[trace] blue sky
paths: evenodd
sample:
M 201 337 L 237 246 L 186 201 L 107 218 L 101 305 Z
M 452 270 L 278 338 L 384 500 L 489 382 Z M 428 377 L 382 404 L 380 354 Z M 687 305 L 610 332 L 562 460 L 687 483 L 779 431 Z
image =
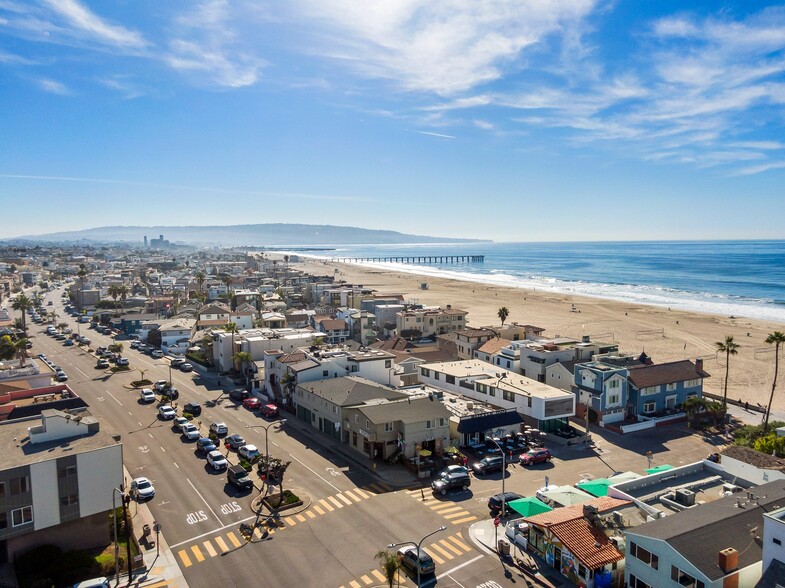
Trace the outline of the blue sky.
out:
M 503 241 L 785 238 L 785 7 L 757 2 L 492 0 L 280 1 L 0 0 L 0 238 L 109 225 L 200 225 L 279 222 L 338 224 L 440 236 L 488 238 Z

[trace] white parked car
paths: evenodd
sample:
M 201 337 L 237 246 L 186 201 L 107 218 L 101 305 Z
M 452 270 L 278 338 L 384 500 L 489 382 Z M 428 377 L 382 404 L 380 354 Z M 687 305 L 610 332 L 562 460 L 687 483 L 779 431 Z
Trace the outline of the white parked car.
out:
M 148 403 L 153 402 L 157 399 L 154 393 L 151 389 L 145 388 L 140 391 L 140 401 Z
M 129 362 L 128 358 L 124 357 L 119 357 L 116 362 L 116 365 L 121 366 L 128 366 Z
M 140 477 L 135 479 L 131 482 L 130 491 L 131 496 L 139 500 L 144 500 L 152 498 L 155 494 L 155 490 L 153 485 L 149 479 L 145 477 Z
M 174 428 L 183 432 L 183 427 L 188 424 L 189 424 L 189 420 L 186 418 L 181 416 L 179 417 L 175 417 L 173 424 Z
M 176 413 L 174 409 L 169 405 L 165 405 L 158 408 L 158 415 L 160 419 L 165 420 L 171 420 L 176 417 Z
M 259 456 L 260 453 L 256 446 L 252 444 L 247 444 L 240 447 L 237 451 L 238 455 L 246 460 L 250 461 Z
M 221 422 L 215 422 L 210 425 L 210 431 L 218 435 L 224 435 L 228 433 L 228 428 L 225 423 Z
M 201 435 L 197 427 L 191 423 L 187 423 L 181 426 L 182 435 L 189 440 L 195 440 L 200 439 Z
M 228 467 L 228 463 L 226 459 L 222 453 L 218 450 L 214 450 L 207 454 L 207 461 L 216 471 L 220 471 Z
M 155 382 L 154 387 L 155 391 L 160 393 L 164 391 L 169 385 L 169 384 L 168 380 L 159 380 Z

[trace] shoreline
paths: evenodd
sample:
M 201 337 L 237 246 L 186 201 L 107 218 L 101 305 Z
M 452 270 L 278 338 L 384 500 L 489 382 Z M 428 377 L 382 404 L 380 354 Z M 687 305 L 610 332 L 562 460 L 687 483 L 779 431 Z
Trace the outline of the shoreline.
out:
M 718 354 L 714 343 L 731 334 L 740 347 L 736 356 L 731 357 L 727 397 L 766 406 L 774 373 L 774 346 L 765 344 L 765 339 L 772 331 L 783 331 L 783 326 L 778 322 L 742 317 L 733 318 L 639 303 L 630 303 L 576 294 L 564 294 L 511 286 L 502 286 L 353 264 L 300 256 L 299 261 L 290 263 L 291 267 L 316 275 L 332 275 L 338 280 L 374 289 L 379 294 L 402 294 L 406 301 L 429 305 L 451 306 L 468 311 L 467 326 L 499 326 L 498 309 L 505 305 L 510 311 L 507 321 L 544 327 L 546 337 L 563 336 L 577 338 L 589 334 L 593 340 L 618 343 L 620 352 L 635 354 L 645 350 L 655 363 L 700 358 L 704 359 L 704 369 L 713 376 L 704 380 L 704 391 L 721 395 L 725 374 L 725 357 Z M 772 410 L 785 410 L 785 395 L 775 395 Z M 420 290 L 420 284 L 426 280 L 429 286 L 428 290 Z M 283 253 L 271 252 L 270 257 L 283 257 Z

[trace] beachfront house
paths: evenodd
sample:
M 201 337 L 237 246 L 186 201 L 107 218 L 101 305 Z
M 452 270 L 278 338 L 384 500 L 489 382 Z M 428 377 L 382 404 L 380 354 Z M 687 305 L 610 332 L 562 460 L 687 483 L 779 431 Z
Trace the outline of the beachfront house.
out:
M 667 415 L 678 411 L 686 400 L 692 397 L 700 398 L 702 394 L 702 381 L 711 375 L 703 370 L 703 359 L 696 359 L 695 363 L 689 360 L 685 360 L 651 365 L 640 365 L 631 367 L 629 373 L 629 389 L 628 416 L 634 416 L 648 418 Z
M 585 410 L 589 413 L 589 420 L 602 426 L 623 421 L 628 400 L 627 378 L 629 371 L 627 367 L 599 361 L 575 363 L 574 380 L 578 406 L 578 415 L 585 418 Z
M 465 329 L 467 312 L 459 309 L 453 309 L 451 305 L 447 305 L 444 309 L 437 307 L 410 309 L 396 313 L 396 330 L 398 335 L 407 338 L 427 338 L 442 334 L 451 333 Z

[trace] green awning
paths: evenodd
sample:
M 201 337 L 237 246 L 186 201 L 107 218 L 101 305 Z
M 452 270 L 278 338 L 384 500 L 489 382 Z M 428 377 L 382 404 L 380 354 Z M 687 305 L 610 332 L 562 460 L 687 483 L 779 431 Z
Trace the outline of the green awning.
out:
M 528 517 L 554 510 L 549 506 L 535 497 L 524 497 L 507 503 L 507 506 L 524 517 Z
M 599 479 L 585 480 L 575 485 L 579 489 L 589 493 L 596 497 L 605 497 L 608 493 L 608 487 L 615 483 L 617 483 L 605 478 L 597 478 Z
M 674 466 L 666 464 L 661 465 L 657 466 L 645 470 L 646 474 L 650 475 L 670 470 L 670 469 L 674 469 Z

